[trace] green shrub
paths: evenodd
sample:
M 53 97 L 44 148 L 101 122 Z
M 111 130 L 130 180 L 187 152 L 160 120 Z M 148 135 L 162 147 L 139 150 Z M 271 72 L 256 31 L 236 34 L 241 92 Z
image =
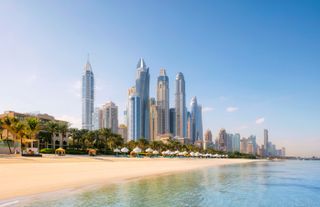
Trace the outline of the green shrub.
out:
M 55 152 L 55 150 L 50 148 L 44 148 L 40 150 L 40 153 L 47 154 L 54 154 Z
M 81 155 L 88 154 L 86 150 L 82 150 L 72 149 L 66 149 L 66 154 L 68 154 Z

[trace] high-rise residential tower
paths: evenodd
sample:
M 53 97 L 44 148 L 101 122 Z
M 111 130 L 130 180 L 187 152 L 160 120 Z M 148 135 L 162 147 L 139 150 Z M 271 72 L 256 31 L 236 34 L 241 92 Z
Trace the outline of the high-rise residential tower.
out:
M 240 135 L 241 134 L 237 133 L 233 136 L 232 147 L 232 151 L 235 152 L 240 152 Z
M 219 133 L 218 141 L 217 145 L 217 149 L 221 151 L 227 151 L 227 140 L 228 136 L 225 129 L 221 129 Z
M 129 89 L 128 94 L 128 101 L 127 116 L 128 136 L 128 141 L 135 140 L 133 141 L 137 141 L 140 137 L 141 138 L 142 133 L 141 132 L 141 118 L 140 113 L 141 109 L 140 105 L 141 101 L 140 100 L 140 96 L 137 95 L 135 86 Z
M 149 101 L 150 107 L 150 141 L 154 141 L 158 139 L 159 135 L 158 130 L 159 123 L 158 125 L 158 107 L 156 104 L 155 98 L 150 98 L 150 103 Z
M 188 140 L 189 144 L 190 143 L 192 142 L 191 138 L 193 136 L 191 135 L 192 131 L 191 132 L 192 128 L 192 125 L 191 114 L 188 110 L 187 115 L 187 136 L 186 136 Z
M 105 105 L 104 104 L 100 110 L 101 116 L 100 118 L 102 119 L 98 122 L 100 123 L 100 127 L 98 128 L 107 128 L 111 130 L 113 134 L 114 133 L 117 134 L 118 132 L 118 106 L 117 106 L 112 102 L 107 102 Z
M 268 137 L 268 130 L 266 129 L 264 129 L 264 156 L 267 156 L 265 157 L 269 156 L 269 145 L 268 142 L 269 144 Z
M 158 134 L 162 135 L 164 134 L 168 134 L 170 131 L 170 127 L 169 123 L 170 117 L 169 119 L 170 114 L 169 109 L 169 79 L 164 69 L 160 69 L 160 75 L 158 76 L 157 85 L 157 98 L 158 118 Z
M 187 133 L 187 118 L 186 101 L 185 86 L 185 82 L 183 74 L 179 72 L 176 77 L 175 99 L 175 119 L 176 125 L 175 123 L 176 131 L 175 129 L 176 136 L 181 138 L 185 138 Z
M 213 142 L 212 135 L 212 133 L 210 129 L 207 129 L 204 135 L 203 148 L 204 150 L 208 149 L 208 147 L 212 146 Z
M 84 72 L 82 78 L 82 127 L 83 129 L 92 130 L 93 126 L 92 121 L 92 115 L 94 111 L 94 74 L 93 74 L 91 65 L 88 59 L 86 64 L 84 68 Z
M 138 138 L 144 138 L 148 139 L 150 138 L 149 131 L 149 114 L 149 88 L 150 80 L 149 69 L 142 58 L 141 57 L 137 65 L 136 87 L 136 93 L 140 98 L 140 111 L 141 129 L 141 137 Z
M 170 124 L 170 132 L 174 138 L 176 135 L 176 130 L 175 132 L 176 128 L 176 120 L 175 122 L 176 117 L 175 112 L 175 108 L 170 108 L 170 122 L 169 120 Z
M 127 142 L 128 134 L 128 130 L 126 125 L 122 124 L 120 124 L 118 128 L 118 134 L 121 135 L 122 139 L 123 137 L 124 142 Z
M 92 115 L 92 130 L 96 130 L 100 129 L 100 109 L 99 107 L 95 107 L 94 110 L 93 114 Z
M 191 101 L 191 142 L 193 143 L 201 141 L 203 141 L 203 135 L 202 118 L 202 108 L 197 102 L 197 98 L 195 97 L 193 97 Z

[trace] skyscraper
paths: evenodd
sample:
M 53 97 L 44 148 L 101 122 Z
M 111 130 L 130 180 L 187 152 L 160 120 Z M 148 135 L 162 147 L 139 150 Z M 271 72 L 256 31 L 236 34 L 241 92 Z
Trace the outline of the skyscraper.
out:
M 248 137 L 248 143 L 252 144 L 252 149 L 253 147 L 252 151 L 253 152 L 249 154 L 255 154 L 257 150 L 256 136 L 254 135 L 252 135 Z
M 94 110 L 93 114 L 92 115 L 92 130 L 98 130 L 100 127 L 100 119 L 99 117 L 100 109 L 99 107 L 95 107 Z
M 88 59 L 86 64 L 84 68 L 84 72 L 82 78 L 82 127 L 83 129 L 92 130 L 93 126 L 92 121 L 92 115 L 94 111 L 94 74 L 93 74 L 91 65 Z
M 232 146 L 233 152 L 240 152 L 240 135 L 241 134 L 237 133 L 233 136 Z
M 191 130 L 192 125 L 191 114 L 188 110 L 187 115 L 187 136 L 186 136 L 188 140 L 189 144 L 190 143 L 192 142 L 191 138 L 192 136 L 192 130 L 191 132 L 192 128 Z
M 140 100 L 140 96 L 137 95 L 135 86 L 129 89 L 128 96 L 128 103 L 127 116 L 128 136 L 128 141 L 134 140 L 135 141 L 141 138 L 141 118 L 140 113 L 141 109 L 140 105 L 141 101 Z
M 227 134 L 227 145 L 226 143 L 227 148 L 227 152 L 232 152 L 233 150 L 233 136 L 235 135 L 231 134 Z
M 169 79 L 164 69 L 160 69 L 160 75 L 158 76 L 157 87 L 157 98 L 158 118 L 158 132 L 161 136 L 163 134 L 167 134 L 170 132 L 169 117 Z
M 207 129 L 204 135 L 203 149 L 205 150 L 209 148 L 208 147 L 212 146 L 213 142 L 212 137 L 212 133 L 210 129 Z
M 240 142 L 240 153 L 247 153 L 248 143 L 248 139 L 244 138 L 242 138 Z
M 141 126 L 140 132 L 141 130 L 141 137 L 148 139 L 150 138 L 149 133 L 149 104 L 149 88 L 150 80 L 149 69 L 142 58 L 141 57 L 137 65 L 136 87 L 136 93 L 140 98 L 140 113 L 139 113 L 141 122 Z
M 218 142 L 218 144 L 217 149 L 221 151 L 227 151 L 227 138 L 228 136 L 225 129 L 221 129 L 219 133 Z
M 192 143 L 203 141 L 203 135 L 202 118 L 202 108 L 197 102 L 197 98 L 195 97 L 193 97 L 191 101 L 191 139 Z
M 176 135 L 176 131 L 175 133 L 176 127 L 176 120 L 175 122 L 176 117 L 175 112 L 175 108 L 170 108 L 170 122 L 169 120 L 170 126 L 170 132 L 174 138 Z
M 181 137 L 179 138 L 184 138 L 186 137 L 187 125 L 187 116 L 186 103 L 185 86 L 185 82 L 183 74 L 180 72 L 179 72 L 176 77 L 175 99 L 175 113 L 176 131 L 175 129 L 176 136 Z
M 106 104 L 101 107 L 101 120 L 99 121 L 100 125 L 100 128 L 107 128 L 111 130 L 113 134 L 114 133 L 117 134 L 118 132 L 118 107 L 112 102 L 107 102 Z
M 155 98 L 150 98 L 150 103 L 149 101 L 150 107 L 150 141 L 154 141 L 158 139 L 159 135 L 158 130 L 159 123 L 158 125 L 158 107 L 156 104 Z
M 269 144 L 268 137 L 268 130 L 266 129 L 264 129 L 264 156 L 267 156 L 265 157 L 269 156 L 269 147 L 267 146 L 269 146 L 268 142 Z
M 124 139 L 124 142 L 127 142 L 128 134 L 128 130 L 126 125 L 122 124 L 120 124 L 118 128 L 118 134 L 122 136 L 121 137 Z

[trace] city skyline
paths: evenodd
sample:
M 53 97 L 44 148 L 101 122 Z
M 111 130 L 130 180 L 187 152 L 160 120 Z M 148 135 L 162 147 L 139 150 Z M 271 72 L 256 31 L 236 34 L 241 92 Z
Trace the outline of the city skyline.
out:
M 100 6 L 109 12 L 100 10 L 97 5 L 81 2 L 74 10 L 69 13 L 70 3 L 58 16 L 54 12 L 59 7 L 53 1 L 46 5 L 40 2 L 28 2 L 28 7 L 22 2 L 2 2 L 0 18 L 4 20 L 1 24 L 4 33 L 0 33 L 4 43 L 0 46 L 3 59 L 0 64 L 1 73 L 8 76 L 0 82 L 2 88 L 11 86 L 10 90 L 4 92 L 0 105 L 0 111 L 12 110 L 24 112 L 41 111 L 72 122 L 81 128 L 81 74 L 87 52 L 91 54 L 91 62 L 96 78 L 96 107 L 113 100 L 119 107 L 119 123 L 125 123 L 121 115 L 127 102 L 127 90 L 133 83 L 135 72 L 134 64 L 139 57 L 144 57 L 150 69 L 150 97 L 155 97 L 156 78 L 161 68 L 166 68 L 171 88 L 170 98 L 172 107 L 175 74 L 180 71 L 186 76 L 187 104 L 195 94 L 202 104 L 204 129 L 212 129 L 214 139 L 222 127 L 233 133 L 239 132 L 243 138 L 255 134 L 259 143 L 263 143 L 264 128 L 269 129 L 269 138 L 280 146 L 286 146 L 288 155 L 319 155 L 319 137 L 316 133 L 320 115 L 317 106 L 320 102 L 318 94 L 319 88 L 318 80 L 319 54 L 319 28 L 313 26 L 319 23 L 319 15 L 315 12 L 318 5 L 294 2 L 284 15 L 273 8 L 275 17 L 266 14 L 262 8 L 266 5 L 250 1 L 252 7 L 245 7 L 248 3 L 241 4 L 233 1 L 232 6 L 219 2 L 198 5 L 194 8 L 196 13 L 192 15 L 190 2 L 186 2 L 177 15 L 173 12 L 181 2 L 177 1 L 169 8 L 163 3 L 156 4 L 159 9 L 166 9 L 168 17 L 162 19 L 152 13 L 156 7 L 145 1 L 143 9 L 128 2 L 127 14 L 121 17 L 116 14 L 121 8 L 117 2 L 104 3 Z M 68 15 L 82 13 L 88 9 L 98 12 L 88 19 L 63 18 Z M 145 39 L 136 34 L 139 25 L 146 28 Z M 129 23 L 124 22 L 138 12 L 142 9 L 147 12 L 131 19 Z M 43 26 L 47 24 L 52 25 L 61 24 L 57 30 Z M 217 8 L 210 14 L 204 7 Z M 190 23 L 186 14 L 190 14 L 195 21 Z M 8 13 L 8 8 L 14 8 L 18 13 Z M 22 89 L 30 91 L 29 95 L 21 94 Z M 277 8 L 284 8 L 286 4 L 279 2 Z M 155 26 L 157 24 L 166 28 L 170 33 Z M 150 22 L 144 18 L 148 15 L 152 17 Z M 304 34 L 294 33 L 294 31 L 304 31 Z M 187 28 L 195 28 L 189 34 Z M 228 16 L 230 9 L 234 14 Z M 248 15 L 237 19 L 244 13 Z M 197 12 L 203 9 L 203 15 Z M 15 81 L 12 87 L 12 76 Z M 90 30 L 90 34 L 85 33 Z

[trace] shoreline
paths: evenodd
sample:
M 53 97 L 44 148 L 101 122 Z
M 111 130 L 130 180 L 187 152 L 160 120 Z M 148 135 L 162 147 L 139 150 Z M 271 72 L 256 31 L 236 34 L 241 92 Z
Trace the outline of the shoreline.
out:
M 1 183 L 0 196 L 0 207 L 4 204 L 18 199 L 23 201 L 27 198 L 43 194 L 66 191 L 70 192 L 74 191 L 76 192 L 95 187 L 141 179 L 147 177 L 161 176 L 209 167 L 237 164 L 243 164 L 260 161 L 262 160 L 236 159 L 214 159 L 180 158 L 120 158 L 108 156 L 99 156 L 95 157 L 81 156 L 71 156 L 61 157 L 48 155 L 41 158 L 0 157 L 0 170 L 4 179 Z

